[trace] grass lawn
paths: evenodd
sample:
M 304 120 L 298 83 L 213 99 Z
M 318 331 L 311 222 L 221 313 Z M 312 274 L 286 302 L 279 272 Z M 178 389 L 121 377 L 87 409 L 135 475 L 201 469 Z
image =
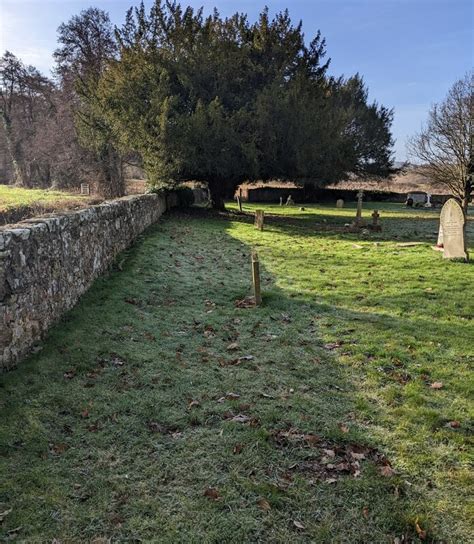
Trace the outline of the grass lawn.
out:
M 85 205 L 90 201 L 90 197 L 86 197 L 61 191 L 57 191 L 37 189 L 27 189 L 6 185 L 0 184 L 0 224 L 12 221 L 16 221 L 36 214 L 78 206 Z
M 383 233 L 345 234 L 340 227 L 354 216 L 354 209 L 311 206 L 304 211 L 268 205 L 264 232 L 255 231 L 250 217 L 208 215 L 199 210 L 167 216 L 142 237 L 51 332 L 41 351 L 0 379 L 0 425 L 0 533 L 3 538 L 25 542 L 167 542 L 218 543 L 237 542 L 406 543 L 419 541 L 461 543 L 472 542 L 472 442 L 472 368 L 474 360 L 474 265 L 447 261 L 430 247 L 436 240 L 438 212 L 406 210 L 397 205 L 380 204 Z M 250 294 L 250 250 L 259 250 L 265 304 L 258 309 L 236 307 L 235 302 Z M 408 241 L 421 242 L 415 246 L 402 245 Z

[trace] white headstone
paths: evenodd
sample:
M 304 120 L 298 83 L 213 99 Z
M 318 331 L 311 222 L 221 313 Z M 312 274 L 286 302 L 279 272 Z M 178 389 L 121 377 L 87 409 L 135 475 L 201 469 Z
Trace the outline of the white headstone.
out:
M 465 215 L 460 205 L 454 198 L 450 198 L 444 205 L 441 211 L 440 220 L 440 229 L 442 229 L 443 249 L 443 254 L 444 258 L 453 259 L 457 258 L 462 259 L 468 259 L 468 255 L 466 250 L 465 233 Z
M 342 199 L 338 199 L 336 202 L 336 207 L 339 208 L 343 208 L 344 206 L 344 200 Z

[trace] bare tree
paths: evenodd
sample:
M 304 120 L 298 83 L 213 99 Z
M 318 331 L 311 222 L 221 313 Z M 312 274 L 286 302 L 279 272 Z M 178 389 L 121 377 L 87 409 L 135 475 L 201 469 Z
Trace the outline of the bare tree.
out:
M 474 73 L 470 72 L 452 86 L 443 102 L 434 105 L 429 112 L 427 124 L 408 142 L 408 149 L 410 156 L 419 162 L 418 171 L 436 182 L 445 185 L 453 196 L 459 200 L 466 213 L 471 191 L 470 166 L 472 158 L 472 134 L 474 118 Z
M 88 8 L 61 25 L 58 30 L 60 47 L 53 53 L 57 63 L 57 70 L 62 88 L 74 93 L 73 107 L 79 140 L 83 145 L 93 151 L 98 169 L 98 188 L 100 193 L 107 198 L 122 196 L 125 190 L 122 168 L 122 159 L 114 143 L 111 130 L 103 114 L 97 92 L 98 84 L 107 64 L 115 56 L 116 46 L 112 24 L 107 13 L 97 8 Z
M 43 160 L 38 148 L 34 143 L 46 120 L 51 116 L 54 85 L 34 67 L 24 65 L 22 61 L 7 51 L 0 60 L 0 111 L 4 136 L 13 174 L 13 181 L 19 185 L 29 185 L 34 182 L 49 181 L 49 164 Z

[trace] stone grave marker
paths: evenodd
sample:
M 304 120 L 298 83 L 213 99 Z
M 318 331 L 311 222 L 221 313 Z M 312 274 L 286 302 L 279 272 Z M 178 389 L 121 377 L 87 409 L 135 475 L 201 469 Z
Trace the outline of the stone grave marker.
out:
M 379 232 L 383 229 L 382 228 L 378 221 L 379 221 L 380 215 L 377 209 L 372 214 L 372 223 L 370 226 L 371 231 Z
M 362 215 L 362 206 L 363 192 L 364 191 L 360 190 L 357 194 L 357 206 L 356 217 L 352 225 L 354 227 L 358 228 L 363 226 Z
M 83 195 L 89 196 L 90 194 L 90 185 L 87 183 L 81 183 L 80 190 L 80 194 Z
M 256 210 L 255 213 L 255 222 L 254 224 L 256 229 L 263 231 L 264 221 L 264 210 Z
M 440 221 L 440 229 L 442 237 L 443 249 L 443 257 L 449 259 L 463 259 L 468 260 L 468 255 L 466 250 L 465 229 L 465 216 L 460 204 L 453 198 L 449 198 L 441 210 Z
M 336 203 L 336 207 L 339 208 L 343 208 L 344 206 L 344 200 L 342 199 L 337 199 Z

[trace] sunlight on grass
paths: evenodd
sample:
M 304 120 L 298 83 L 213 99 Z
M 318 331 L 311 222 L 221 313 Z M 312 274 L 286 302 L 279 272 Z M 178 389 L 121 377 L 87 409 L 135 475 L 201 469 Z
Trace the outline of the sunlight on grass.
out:
M 269 217 L 276 207 L 263 206 L 268 215 L 263 233 L 254 229 L 252 216 L 212 216 L 199 209 L 173 214 L 149 230 L 106 277 L 101 278 L 48 337 L 41 352 L 1 378 L 0 471 L 5 476 L 0 496 L 0 511 L 11 510 L 0 527 L 1 536 L 20 526 L 19 541 L 89 542 L 100 538 L 171 542 L 372 542 L 417 541 L 415 521 L 428 532 L 427 541 L 469 542 L 468 497 L 473 488 L 468 445 L 472 434 L 473 293 L 474 265 L 447 262 L 429 246 L 436 240 L 437 213 L 381 205 L 382 233 L 345 233 L 340 228 L 354 211 L 313 205 L 310 212 L 283 209 L 284 217 Z M 263 307 L 238 309 L 234 302 L 250 294 L 250 250 L 258 249 L 262 270 Z M 399 246 L 399 240 L 421 241 L 421 246 Z M 361 456 L 356 471 L 353 454 Z
M 59 201 L 70 200 L 76 200 L 79 202 L 87 198 L 76 194 L 72 194 L 62 191 L 58 191 L 35 189 L 26 189 L 0 184 L 0 212 L 12 208 L 23 206 L 29 206 L 33 204 L 52 204 Z

